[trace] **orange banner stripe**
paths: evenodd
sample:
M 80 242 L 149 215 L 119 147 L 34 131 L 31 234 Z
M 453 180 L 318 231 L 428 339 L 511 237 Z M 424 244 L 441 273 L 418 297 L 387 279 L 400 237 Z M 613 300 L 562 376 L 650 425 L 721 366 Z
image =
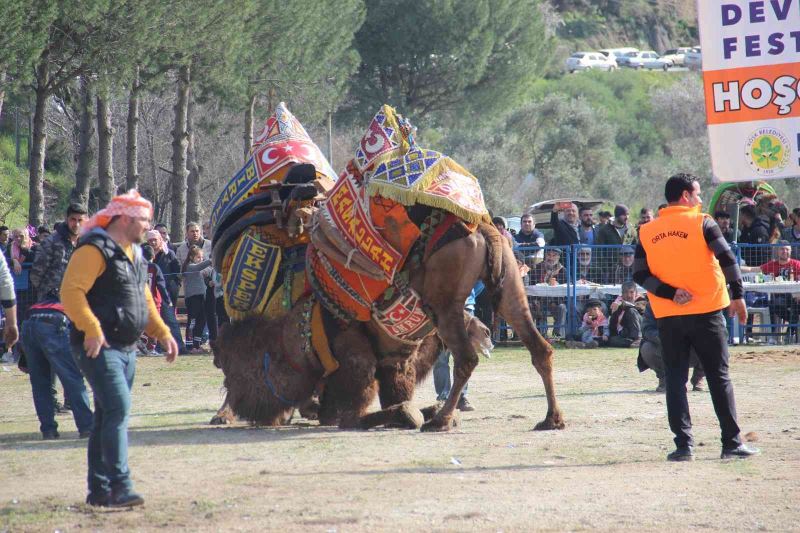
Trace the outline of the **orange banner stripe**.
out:
M 797 81 L 800 77 L 800 63 L 774 65 L 707 71 L 703 73 L 707 120 L 707 124 L 725 124 L 795 117 L 800 116 L 800 99 L 797 94 L 798 85 Z M 783 76 L 791 76 L 794 80 L 789 88 L 785 83 L 777 89 L 775 81 Z M 771 95 L 767 104 L 757 109 L 748 107 L 747 103 L 757 102 L 759 106 L 768 100 L 760 88 L 763 87 Z M 780 106 L 775 103 L 776 98 L 789 108 L 787 113 L 779 114 Z M 745 85 L 751 80 L 764 80 L 752 83 L 753 91 Z M 723 105 L 724 111 L 716 111 L 715 106 Z M 738 82 L 738 91 L 732 86 L 732 82 Z M 738 110 L 731 107 L 738 105 Z

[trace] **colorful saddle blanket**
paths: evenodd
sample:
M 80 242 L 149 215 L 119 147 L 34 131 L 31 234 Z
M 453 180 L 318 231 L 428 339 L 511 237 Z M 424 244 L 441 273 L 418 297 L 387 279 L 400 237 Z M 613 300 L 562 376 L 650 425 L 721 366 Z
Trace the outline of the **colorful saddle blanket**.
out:
M 331 226 L 338 237 L 332 239 L 314 232 L 307 254 L 307 272 L 309 281 L 318 297 L 332 313 L 344 320 L 376 320 L 387 333 L 403 340 L 416 338 L 427 329 L 428 319 L 419 296 L 409 287 L 396 279 L 426 225 L 418 226 L 409 218 L 406 207 L 420 205 L 435 208 L 439 238 L 458 221 L 468 232 L 473 231 L 477 222 L 491 222 L 477 179 L 450 158 L 438 152 L 417 147 L 413 138 L 413 126 L 385 104 L 374 117 L 359 145 L 354 157 L 320 207 L 322 232 L 330 233 Z M 432 233 L 425 240 L 424 252 L 429 252 L 435 239 Z M 337 249 L 330 253 L 330 241 Z M 432 222 L 428 220 L 427 229 L 432 229 Z
M 413 127 L 390 106 L 384 105 L 375 115 L 359 145 L 352 163 L 352 168 L 364 178 L 370 196 L 380 195 L 407 206 L 421 204 L 442 209 L 455 215 L 468 223 L 492 222 L 485 204 L 478 179 L 451 158 L 436 151 L 418 147 L 413 138 Z

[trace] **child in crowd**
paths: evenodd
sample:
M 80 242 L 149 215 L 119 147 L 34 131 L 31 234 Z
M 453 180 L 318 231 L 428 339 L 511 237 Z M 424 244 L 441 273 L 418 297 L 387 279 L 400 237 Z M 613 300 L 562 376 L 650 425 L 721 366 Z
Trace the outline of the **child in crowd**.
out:
M 641 318 L 647 300 L 639 298 L 636 284 L 632 281 L 628 281 L 622 284 L 620 296 L 610 305 L 611 315 L 609 321 L 609 335 L 608 345 L 614 347 L 638 347 L 641 342 Z
M 183 266 L 184 290 L 187 312 L 187 320 L 186 343 L 187 347 L 191 347 L 188 351 L 192 354 L 202 353 L 201 347 L 203 331 L 205 327 L 205 318 L 204 301 L 207 287 L 212 275 L 211 260 L 204 260 L 202 248 L 192 244 L 189 248 L 186 260 Z
M 599 340 L 604 342 L 608 340 L 608 321 L 603 312 L 601 303 L 596 301 L 588 303 L 586 311 L 583 317 L 583 322 L 580 329 L 581 339 L 586 345 L 587 348 L 596 348 L 599 344 Z

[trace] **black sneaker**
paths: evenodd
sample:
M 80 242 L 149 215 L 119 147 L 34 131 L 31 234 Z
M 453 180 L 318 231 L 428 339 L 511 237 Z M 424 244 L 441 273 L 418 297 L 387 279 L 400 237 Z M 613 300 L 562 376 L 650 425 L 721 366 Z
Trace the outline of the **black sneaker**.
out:
M 42 440 L 54 440 L 59 438 L 60 436 L 59 432 L 56 430 L 49 430 L 42 433 Z
M 86 498 L 86 504 L 97 507 L 107 507 L 109 503 L 110 493 L 108 492 L 104 492 L 98 493 L 90 492 Z
M 78 438 L 81 439 L 88 439 L 91 435 L 91 430 L 87 430 L 79 432 Z
M 690 461 L 694 460 L 693 448 L 690 446 L 686 446 L 682 447 L 679 447 L 675 450 L 667 455 L 667 460 L 675 462 Z
M 749 446 L 746 444 L 741 444 L 733 448 L 723 448 L 721 454 L 721 459 L 741 458 L 743 459 L 760 454 L 760 450 L 757 448 Z
M 113 491 L 108 499 L 107 506 L 111 508 L 123 508 L 144 505 L 144 499 L 138 494 L 134 492 L 129 492 L 118 494 L 114 494 Z
M 456 408 L 463 412 L 470 412 L 476 410 L 465 396 L 461 396 L 457 404 Z

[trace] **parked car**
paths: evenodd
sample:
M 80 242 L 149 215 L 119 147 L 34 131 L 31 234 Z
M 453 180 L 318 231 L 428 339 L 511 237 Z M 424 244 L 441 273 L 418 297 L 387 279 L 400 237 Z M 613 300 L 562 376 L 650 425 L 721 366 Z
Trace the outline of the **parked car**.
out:
M 566 69 L 571 73 L 581 70 L 589 70 L 594 69 L 612 71 L 617 68 L 617 64 L 614 58 L 607 57 L 598 52 L 576 52 L 566 59 Z
M 672 65 L 670 60 L 661 58 L 656 52 L 653 51 L 630 52 L 623 58 L 624 60 L 623 65 L 630 68 L 639 69 L 645 68 L 650 69 L 655 69 L 668 70 Z
M 671 61 L 673 66 L 684 66 L 685 55 L 693 49 L 689 47 L 680 47 L 682 48 L 671 49 L 666 51 L 661 57 L 667 59 Z
M 631 52 L 636 52 L 640 51 L 636 48 L 630 47 L 621 47 L 623 48 L 618 48 L 602 49 L 598 51 L 607 57 L 613 57 L 616 61 L 619 67 L 620 65 L 619 60 L 627 54 Z
M 691 70 L 702 70 L 702 64 L 701 47 L 697 46 L 692 48 L 691 51 L 687 52 L 684 59 L 684 65 Z

